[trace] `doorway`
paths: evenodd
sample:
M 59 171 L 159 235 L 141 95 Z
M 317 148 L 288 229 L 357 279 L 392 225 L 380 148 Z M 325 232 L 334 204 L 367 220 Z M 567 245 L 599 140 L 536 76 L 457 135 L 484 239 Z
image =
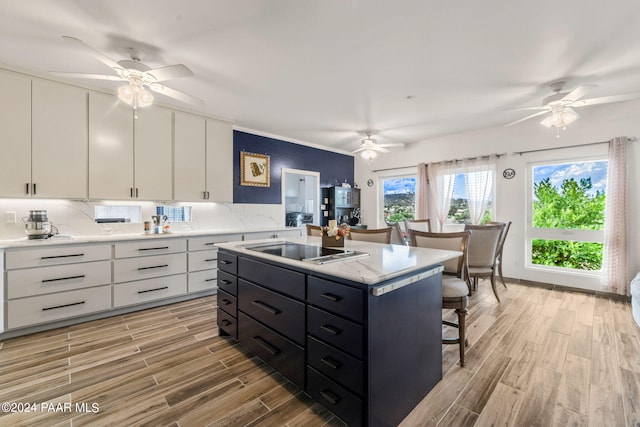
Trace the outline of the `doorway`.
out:
M 307 224 L 312 224 L 316 225 L 320 224 L 319 210 L 320 190 L 320 172 L 283 168 L 282 171 L 282 197 L 283 215 L 286 226 L 292 226 L 301 227 Z

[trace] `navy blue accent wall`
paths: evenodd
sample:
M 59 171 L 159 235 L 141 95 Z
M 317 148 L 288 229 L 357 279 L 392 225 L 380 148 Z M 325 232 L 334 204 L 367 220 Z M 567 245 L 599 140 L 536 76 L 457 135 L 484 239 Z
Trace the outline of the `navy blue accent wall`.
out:
M 282 168 L 289 168 L 320 172 L 320 186 L 325 187 L 338 185 L 346 181 L 353 186 L 354 182 L 354 158 L 351 156 L 318 149 L 271 138 L 234 130 L 233 143 L 234 147 L 233 160 L 233 183 L 234 187 L 233 202 L 238 203 L 281 204 L 281 182 Z M 240 151 L 270 155 L 270 187 L 240 186 Z

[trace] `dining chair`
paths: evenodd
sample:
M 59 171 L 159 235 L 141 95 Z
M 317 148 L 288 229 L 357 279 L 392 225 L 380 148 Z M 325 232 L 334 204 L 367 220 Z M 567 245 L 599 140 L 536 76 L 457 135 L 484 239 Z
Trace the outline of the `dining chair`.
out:
M 442 284 L 442 309 L 454 309 L 458 319 L 458 324 L 444 320 L 442 324 L 458 328 L 459 332 L 457 338 L 442 338 L 442 344 L 459 344 L 460 364 L 464 368 L 464 358 L 465 348 L 469 345 L 466 336 L 466 317 L 468 313 L 469 301 L 471 290 L 467 276 L 467 258 L 471 232 L 467 231 L 448 233 L 432 233 L 415 230 L 409 230 L 410 242 L 411 246 L 460 251 L 463 255 L 443 263 L 444 268 Z
M 392 244 L 407 245 L 407 242 L 404 236 L 404 234 L 398 222 L 393 222 L 385 221 L 386 225 L 392 228 L 390 243 Z
M 405 228 L 408 234 L 410 229 L 426 232 L 432 232 L 430 221 L 430 219 L 422 219 L 406 220 L 405 218 Z
M 503 263 L 503 254 L 504 244 L 506 240 L 507 234 L 510 228 L 512 221 L 501 222 L 493 221 L 485 223 L 488 225 L 503 225 L 503 229 L 501 235 L 498 245 L 496 260 L 498 274 L 502 283 L 505 288 L 507 287 L 504 278 L 502 269 Z
M 489 278 L 491 282 L 493 292 L 499 303 L 501 301 L 497 292 L 495 280 L 496 266 L 496 259 L 499 240 L 503 229 L 503 225 L 470 225 L 466 224 L 464 230 L 472 232 L 468 252 L 468 266 L 469 276 L 473 283 L 473 289 L 477 289 L 478 278 Z
M 389 244 L 391 241 L 392 227 L 384 227 L 386 228 L 374 229 L 368 229 L 352 228 L 350 229 L 349 238 L 350 240 L 365 241 L 379 243 L 384 243 Z
M 307 236 L 322 236 L 322 228 L 319 226 L 312 225 L 310 224 L 306 224 L 307 234 Z

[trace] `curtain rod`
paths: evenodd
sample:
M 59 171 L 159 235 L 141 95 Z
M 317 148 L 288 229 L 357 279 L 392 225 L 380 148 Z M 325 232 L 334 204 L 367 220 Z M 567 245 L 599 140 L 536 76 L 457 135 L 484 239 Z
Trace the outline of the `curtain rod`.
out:
M 503 156 L 507 155 L 507 153 L 502 153 L 498 154 L 484 155 L 459 159 L 445 160 L 446 161 L 428 162 L 431 163 L 446 163 L 459 162 L 465 160 L 474 160 L 480 158 L 488 158 L 493 155 L 499 158 Z M 372 170 L 371 172 L 374 173 L 385 171 L 396 170 L 401 169 L 414 168 L 418 165 L 410 165 L 412 166 L 407 166 L 388 168 Z
M 597 141 L 599 142 L 594 142 L 575 145 L 572 145 L 556 147 L 547 148 L 517 152 L 513 152 L 513 154 L 517 155 L 528 154 L 528 153 L 541 152 L 569 148 L 589 146 L 593 145 L 609 143 L 609 141 Z M 626 139 L 630 142 L 636 141 L 636 137 L 629 137 Z

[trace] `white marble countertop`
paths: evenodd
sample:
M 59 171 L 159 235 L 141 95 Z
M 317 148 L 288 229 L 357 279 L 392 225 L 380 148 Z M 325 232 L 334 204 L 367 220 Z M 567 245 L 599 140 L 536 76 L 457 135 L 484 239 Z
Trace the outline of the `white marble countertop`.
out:
M 46 239 L 41 239 L 29 240 L 25 237 L 19 239 L 7 240 L 0 240 L 0 249 L 31 247 L 40 247 L 54 245 L 97 243 L 102 243 L 148 239 L 157 239 L 195 237 L 217 235 L 239 235 L 251 233 L 266 232 L 272 232 L 298 230 L 296 227 L 273 227 L 275 228 L 237 229 L 231 229 L 188 231 L 182 231 L 158 234 L 131 233 L 127 234 L 82 235 L 81 236 L 59 235 Z
M 305 236 L 300 238 L 274 239 L 221 243 L 215 244 L 220 248 L 227 249 L 238 253 L 273 261 L 311 271 L 370 285 L 376 284 L 439 263 L 461 256 L 461 252 L 376 243 L 347 240 L 344 249 L 366 252 L 370 254 L 369 256 L 343 260 L 320 265 L 250 250 L 245 246 L 262 243 L 290 242 L 321 246 L 321 237 Z

